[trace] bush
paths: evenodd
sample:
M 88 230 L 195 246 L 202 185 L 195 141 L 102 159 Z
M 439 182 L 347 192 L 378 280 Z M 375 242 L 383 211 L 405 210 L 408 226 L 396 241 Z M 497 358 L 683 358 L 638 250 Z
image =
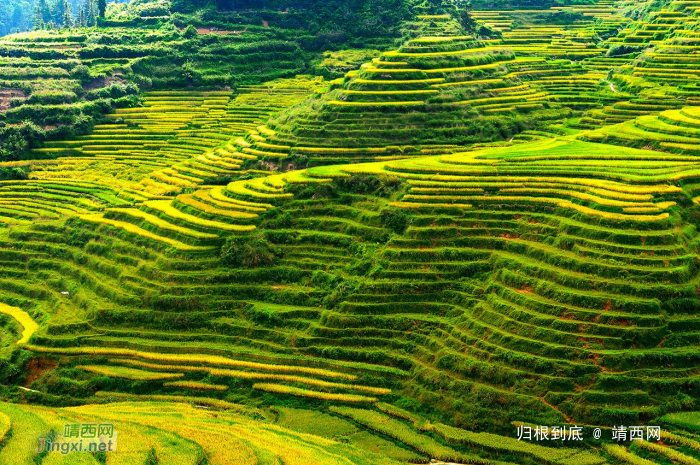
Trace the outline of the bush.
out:
M 35 357 L 32 353 L 28 351 L 20 349 L 14 349 L 8 359 L 0 359 L 0 382 L 3 384 L 7 384 L 17 382 L 21 382 L 21 380 L 26 374 L 26 365 Z
M 90 72 L 88 66 L 82 64 L 75 67 L 71 72 L 71 77 L 78 80 L 82 83 L 86 83 L 91 79 Z
M 384 227 L 397 234 L 404 234 L 411 222 L 411 218 L 404 210 L 396 208 L 389 208 L 391 209 L 386 209 L 381 212 L 381 220 Z
M 625 55 L 638 52 L 642 50 L 643 46 L 633 46 L 622 44 L 615 44 L 608 49 L 606 56 L 611 57 Z
M 31 122 L 26 122 L 18 126 L 7 126 L 0 129 L 0 161 L 13 161 L 17 160 L 19 156 L 38 146 L 39 143 L 45 139 L 46 135 L 45 130 Z
M 459 13 L 459 22 L 463 29 L 468 33 L 473 33 L 476 29 L 477 24 L 471 14 L 471 5 L 467 8 L 463 8 Z
M 580 12 L 561 10 L 553 14 L 552 14 L 549 20 L 552 24 L 558 24 L 569 25 L 585 20 L 585 16 Z
M 183 37 L 187 39 L 193 39 L 197 37 L 198 35 L 198 31 L 193 25 L 189 24 L 183 33 Z
M 273 309 L 267 309 L 257 308 L 251 305 L 245 310 L 246 317 L 248 320 L 264 326 L 278 326 L 282 324 L 283 320 L 279 314 Z
M 158 17 L 169 16 L 170 12 L 169 5 L 165 2 L 147 2 L 130 8 L 135 15 L 141 17 L 147 18 L 152 17 Z
M 27 180 L 30 168 L 28 167 L 0 167 L 0 181 L 15 180 Z
M 199 9 L 212 8 L 216 6 L 216 2 L 212 0 L 173 0 L 171 8 L 173 11 L 185 13 L 190 13 L 194 12 Z
M 280 253 L 280 251 L 272 246 L 262 234 L 257 235 L 243 236 L 237 236 L 228 238 L 222 247 L 220 256 L 225 265 L 232 267 L 238 267 L 253 268 L 269 266 L 273 264 Z
M 138 85 L 131 83 L 123 84 L 119 83 L 115 83 L 108 86 L 88 91 L 85 96 L 87 100 L 107 99 L 111 98 L 116 99 L 124 97 L 128 95 L 133 95 L 138 94 L 139 90 Z
M 485 25 L 480 25 L 476 31 L 477 36 L 481 38 L 494 39 L 498 39 L 502 38 L 502 32 L 496 29 L 489 27 Z

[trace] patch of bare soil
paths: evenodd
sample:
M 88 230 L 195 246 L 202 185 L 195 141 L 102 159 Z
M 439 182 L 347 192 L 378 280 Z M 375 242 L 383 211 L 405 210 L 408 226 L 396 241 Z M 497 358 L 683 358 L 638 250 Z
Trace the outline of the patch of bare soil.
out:
M 113 84 L 125 84 L 128 82 L 120 76 L 114 75 L 116 76 L 101 76 L 95 79 L 84 86 L 86 91 L 98 89 L 109 86 Z
M 58 366 L 55 360 L 44 358 L 35 358 L 28 363 L 26 368 L 27 372 L 25 379 L 24 386 L 30 386 L 32 382 L 39 378 L 46 372 L 54 369 Z
M 5 111 L 10 108 L 10 103 L 12 99 L 17 98 L 26 98 L 26 94 L 22 90 L 16 89 L 0 89 L 0 111 Z

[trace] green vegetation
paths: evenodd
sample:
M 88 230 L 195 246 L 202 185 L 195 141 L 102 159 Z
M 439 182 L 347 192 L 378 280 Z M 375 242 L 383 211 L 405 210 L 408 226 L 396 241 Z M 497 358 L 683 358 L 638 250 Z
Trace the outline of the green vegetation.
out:
M 699 1 L 652 2 L 402 1 L 303 2 L 140 2 L 94 5 L 95 26 L 45 27 L 0 38 L 0 463 L 178 464 L 497 463 L 564 465 L 700 464 L 699 337 L 700 120 L 697 54 Z M 65 439 L 64 424 L 113 422 L 120 435 L 118 454 L 36 454 L 37 438 Z M 519 441 L 518 427 L 582 425 L 583 441 Z M 611 441 L 612 426 L 661 426 L 660 441 Z M 601 439 L 591 437 L 596 425 L 604 429 Z

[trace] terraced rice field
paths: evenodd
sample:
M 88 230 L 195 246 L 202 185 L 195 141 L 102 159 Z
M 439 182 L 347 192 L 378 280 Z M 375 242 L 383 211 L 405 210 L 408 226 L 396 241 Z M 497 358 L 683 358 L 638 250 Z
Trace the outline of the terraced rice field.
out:
M 402 237 L 390 239 L 380 252 L 382 264 L 362 289 L 372 289 L 364 299 L 361 294 L 339 307 L 334 329 L 327 328 L 323 334 L 346 335 L 351 320 L 363 334 L 379 336 L 381 331 L 363 326 L 381 315 L 400 326 L 399 307 L 422 321 L 420 328 L 438 323 L 451 342 L 440 351 L 440 367 L 455 354 L 472 360 L 463 386 L 486 385 L 508 398 L 512 390 L 535 397 L 539 391 L 564 415 L 578 415 L 586 421 L 611 421 L 623 414 L 632 422 L 655 414 L 654 395 L 671 381 L 665 376 L 653 382 L 644 361 L 657 358 L 667 326 L 691 328 L 683 302 L 693 298 L 692 239 L 673 226 L 672 213 L 679 204 L 688 205 L 685 191 L 673 183 L 696 176 L 696 165 L 693 159 L 619 148 L 612 157 L 604 146 L 564 140 L 463 154 L 332 168 L 316 168 L 269 178 L 234 183 L 226 189 L 237 198 L 270 202 L 274 191 L 265 187 L 308 177 L 327 180 L 360 175 L 393 176 L 407 183 L 410 189 L 389 205 L 415 212 L 414 221 Z M 542 366 L 504 359 L 504 371 L 512 374 L 497 381 L 473 369 L 485 357 L 491 366 L 512 350 L 537 359 Z M 326 209 L 311 224 L 327 224 L 329 232 L 338 230 L 335 221 L 345 231 L 362 231 L 371 238 L 373 222 L 356 223 L 329 219 Z M 668 347 L 666 373 L 685 372 L 685 358 Z M 492 279 L 480 289 L 461 280 L 488 272 Z M 617 395 L 638 397 L 638 401 L 607 410 Z M 460 362 L 455 361 L 448 366 L 459 372 Z M 528 388 L 516 380 L 532 380 Z M 601 162 L 607 167 L 603 174 L 599 169 Z M 634 396 L 625 386 L 634 386 Z M 583 382 L 593 374 L 594 381 Z M 474 341 L 479 349 L 469 348 Z
M 114 400 L 118 403 L 58 409 L 52 408 L 0 404 L 3 426 L 2 430 L 6 443 L 0 454 L 4 458 L 34 442 L 51 427 L 61 426 L 60 422 L 110 424 L 118 434 L 114 440 L 130 464 L 147 464 L 152 457 L 179 464 L 197 464 L 205 458 L 211 464 L 241 464 L 262 463 L 270 457 L 279 457 L 291 464 L 326 464 L 345 463 L 390 464 L 426 462 L 428 456 L 435 456 L 464 463 L 495 463 L 478 455 L 460 452 L 466 444 L 486 455 L 504 452 L 536 463 L 593 465 L 606 463 L 606 459 L 598 454 L 571 447 L 549 447 L 509 440 L 487 433 L 473 433 L 439 423 L 431 424 L 422 418 L 398 408 L 382 405 L 374 410 L 352 407 L 331 407 L 324 412 L 282 407 L 270 412 L 258 411 L 227 402 L 209 402 L 205 399 L 192 398 L 193 404 L 188 404 L 177 398 L 147 399 L 137 402 L 105 392 L 100 398 Z M 628 449 L 618 444 L 604 447 L 610 457 L 621 457 L 629 463 L 647 463 L 638 454 L 648 457 L 644 450 L 653 450 L 652 458 L 669 457 L 691 463 L 693 458 L 673 448 L 679 445 L 692 449 L 698 449 L 698 442 L 692 439 L 692 427 L 684 425 L 670 415 L 665 423 L 675 431 L 664 433 L 666 444 L 662 446 L 641 442 Z M 72 463 L 98 463 L 89 452 L 70 455 Z M 58 442 L 65 440 L 61 432 L 53 439 Z M 23 459 L 31 461 L 34 455 L 25 453 Z M 398 446 L 382 436 L 398 441 Z M 44 461 L 55 459 L 52 453 Z
M 210 249 L 183 250 L 178 242 L 140 249 L 108 223 L 94 230 L 87 218 L 77 216 L 59 226 L 12 227 L 11 236 L 31 245 L 83 233 L 91 236 L 82 247 L 62 242 L 27 263 L 52 285 L 39 294 L 23 296 L 20 276 L 4 282 L 3 295 L 37 313 L 52 314 L 59 298 L 65 310 L 53 317 L 28 348 L 40 355 L 60 355 L 74 359 L 76 369 L 123 379 L 159 382 L 174 394 L 185 389 L 210 395 L 246 385 L 253 391 L 327 402 L 372 404 L 418 385 L 422 395 L 441 396 L 444 408 L 476 389 L 499 396 L 515 418 L 553 422 L 571 417 L 587 422 L 641 421 L 662 414 L 670 382 L 678 395 L 694 395 L 685 379 L 689 354 L 663 345 L 667 327 L 692 344 L 693 318 L 686 312 L 694 291 L 692 234 L 674 226 L 677 206 L 687 204 L 686 191 L 673 183 L 696 175 L 691 158 L 621 147 L 612 156 L 603 145 L 563 138 L 459 154 L 316 168 L 241 181 L 196 192 L 191 198 L 218 199 L 217 209 L 231 213 L 229 225 L 244 227 L 250 219 L 236 217 L 242 212 L 275 212 L 275 204 L 294 214 L 291 224 L 254 221 L 283 252 L 275 268 L 237 271 L 220 268 Z M 327 199 L 297 199 L 285 190 L 298 184 L 321 185 L 369 175 L 399 179 L 409 190 L 387 198 L 351 194 L 344 208 L 330 207 Z M 331 294 L 317 280 L 357 265 L 350 244 L 379 242 L 377 265 L 345 298 L 321 312 Z M 381 223 L 379 212 L 387 207 L 412 211 L 413 221 L 403 235 L 390 235 Z M 170 200 L 145 201 L 137 216 L 117 217 L 122 223 L 144 227 L 140 219 L 160 227 L 156 214 L 168 211 Z M 393 425 L 394 437 L 423 454 L 444 459 L 464 457 L 439 445 L 410 440 Z M 70 260 L 57 266 L 62 277 L 51 280 L 51 257 L 59 251 Z M 90 301 L 103 301 L 91 320 L 69 321 L 66 314 L 89 316 Z M 651 377 L 652 364 L 662 355 L 667 362 L 662 377 Z M 331 350 L 339 351 L 337 358 L 313 357 Z M 449 384 L 438 375 L 447 368 L 453 374 Z M 61 288 L 77 290 L 66 298 L 56 296 Z M 151 307 L 148 312 L 134 311 L 133 305 Z M 198 230 L 217 230 L 203 221 Z M 511 353 L 518 353 L 522 359 L 514 364 Z M 409 344 L 397 332 L 412 335 Z
M 382 53 L 338 81 L 301 76 L 227 90 L 152 91 L 143 95 L 143 105 L 115 111 L 89 135 L 45 144 L 34 152 L 41 159 L 0 164 L 4 168 L 30 166 L 29 180 L 0 182 L 0 306 L 3 354 L 20 346 L 33 368 L 12 393 L 16 398 L 55 406 L 54 392 L 84 406 L 60 408 L 0 402 L 0 464 L 12 457 L 26 463 L 53 463 L 25 446 L 52 432 L 60 440 L 63 423 L 114 422 L 127 458 L 111 455 L 105 463 L 259 464 L 274 463 L 450 463 L 587 464 L 699 463 L 698 435 L 698 240 L 700 123 L 693 65 L 694 2 L 676 2 L 640 21 L 622 15 L 624 2 L 603 1 L 593 6 L 553 8 L 585 18 L 569 26 L 518 27 L 518 22 L 543 12 L 478 11 L 476 21 L 502 33 L 499 38 L 477 40 L 463 33 L 449 16 L 422 16 L 408 25 L 414 33 L 400 48 Z M 518 426 L 602 426 L 604 439 L 558 445 L 516 440 Z M 610 442 L 612 426 L 661 424 L 661 442 Z M 611 46 L 643 44 L 636 52 L 604 56 Z M 97 457 L 81 453 L 84 463 L 100 463 Z
M 449 153 L 459 141 L 477 141 L 467 120 L 478 115 L 489 116 L 522 112 L 546 118 L 554 96 L 525 82 L 536 69 L 552 68 L 553 64 L 540 57 L 516 57 L 507 46 L 475 41 L 472 37 L 455 34 L 454 20 L 442 18 L 418 21 L 415 26 L 424 34 L 410 40 L 399 49 L 382 54 L 333 84 L 338 88 L 316 101 L 309 102 L 299 116 L 299 110 L 283 112 L 267 124 L 264 130 L 244 140 L 250 153 L 269 157 L 290 155 L 313 156 L 313 163 L 335 163 L 349 161 L 366 161 L 380 156 L 385 159 L 436 153 Z M 420 132 L 415 132 L 416 123 L 423 126 Z M 452 144 L 442 142 L 450 135 Z

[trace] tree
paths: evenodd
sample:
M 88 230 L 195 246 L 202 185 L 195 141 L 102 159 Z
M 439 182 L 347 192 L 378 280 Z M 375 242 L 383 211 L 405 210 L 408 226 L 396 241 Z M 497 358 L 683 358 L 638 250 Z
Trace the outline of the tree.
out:
M 91 80 L 90 72 L 88 67 L 83 64 L 79 64 L 81 65 L 76 66 L 72 69 L 70 74 L 73 79 L 77 79 L 83 83 L 86 83 Z
M 246 236 L 237 236 L 229 237 L 222 247 L 220 256 L 225 266 L 237 268 L 239 267 L 254 268 L 268 266 L 272 265 L 280 251 L 273 247 L 262 234 Z
M 473 17 L 471 13 L 473 9 L 472 6 L 471 1 L 466 1 L 461 5 L 461 9 L 459 11 L 459 21 L 461 25 L 465 31 L 471 34 L 475 32 L 477 24 Z
M 86 22 L 86 26 L 96 26 L 96 20 L 97 14 L 95 1 L 91 0 L 87 0 L 84 6 L 85 10 Z
M 34 14 L 32 22 L 33 24 L 33 29 L 38 30 L 40 30 L 44 28 L 44 24 L 43 19 L 41 15 L 38 11 L 38 8 L 36 8 Z
M 192 39 L 197 37 L 198 36 L 198 32 L 196 28 L 192 25 L 190 25 L 192 24 L 188 25 L 183 34 L 183 37 L 187 39 Z
M 103 19 L 105 18 L 106 6 L 106 0 L 98 0 L 97 3 L 98 16 Z
M 11 23 L 11 27 L 13 31 L 21 31 L 25 30 L 25 25 L 24 16 L 22 10 L 19 6 L 15 6 L 12 17 Z
M 71 6 L 68 0 L 62 0 L 62 24 L 63 28 L 71 28 L 73 24 L 73 20 L 71 10 Z
M 79 8 L 77 21 L 79 26 L 82 27 L 87 26 L 86 17 L 86 13 L 85 8 L 81 6 Z
M 172 3 L 171 10 L 175 12 L 191 13 L 201 9 L 205 9 L 214 7 L 215 2 L 211 0 L 173 0 Z
M 35 4 L 33 24 L 35 29 L 43 29 L 47 23 L 51 22 L 51 14 L 49 6 L 45 0 L 38 0 L 36 4 Z
M 14 161 L 19 160 L 21 156 L 37 146 L 46 136 L 44 129 L 31 122 L 27 121 L 18 126 L 7 126 L 0 128 L 0 161 Z
M 393 208 L 382 210 L 380 217 L 384 227 L 397 234 L 404 234 L 412 220 L 403 209 Z

